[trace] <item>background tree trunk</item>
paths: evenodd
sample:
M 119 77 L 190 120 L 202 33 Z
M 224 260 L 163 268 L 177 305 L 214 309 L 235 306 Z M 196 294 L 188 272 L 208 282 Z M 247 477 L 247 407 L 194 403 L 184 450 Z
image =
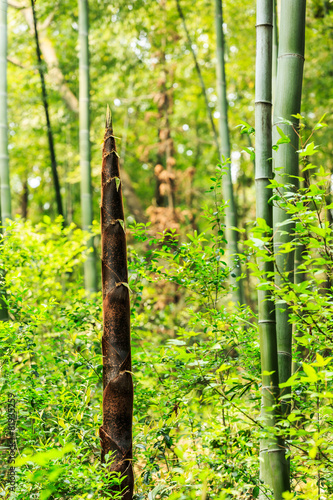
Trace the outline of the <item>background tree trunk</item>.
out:
M 219 120 L 220 138 L 220 154 L 222 163 L 231 158 L 230 142 L 228 120 L 228 105 L 226 89 L 225 60 L 225 48 L 223 28 L 223 15 L 222 0 L 216 0 L 216 13 L 215 17 L 216 23 L 217 51 L 217 85 L 219 108 L 220 116 Z M 238 227 L 237 212 L 231 174 L 231 163 L 225 166 L 226 172 L 222 179 L 223 199 L 229 203 L 226 209 L 226 238 L 228 243 L 229 253 L 229 264 L 237 280 L 241 275 L 241 269 L 239 259 L 234 255 L 238 254 L 238 233 L 231 228 Z M 242 305 L 244 301 L 243 287 L 241 281 L 234 281 L 236 288 L 234 294 L 234 300 Z
M 93 220 L 93 211 L 90 158 L 90 120 L 89 109 L 90 105 L 89 84 L 89 19 L 88 0 L 79 0 L 79 123 L 80 131 L 79 135 L 80 149 L 81 190 L 81 208 L 82 226 L 85 231 L 91 231 L 91 227 Z M 95 292 L 97 288 L 96 255 L 94 245 L 94 240 L 92 235 L 87 244 L 90 251 L 84 264 L 85 289 L 89 292 Z

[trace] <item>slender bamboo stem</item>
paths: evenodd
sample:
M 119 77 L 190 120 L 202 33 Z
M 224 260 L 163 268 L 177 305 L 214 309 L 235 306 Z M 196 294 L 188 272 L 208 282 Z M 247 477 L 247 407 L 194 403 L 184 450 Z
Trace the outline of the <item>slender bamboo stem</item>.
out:
M 289 490 L 289 479 L 288 466 L 285 456 L 285 450 L 282 440 L 277 437 L 274 431 L 278 416 L 278 407 L 279 385 L 275 310 L 272 291 L 268 289 L 264 290 L 260 289 L 258 293 L 258 309 L 261 361 L 262 377 L 262 400 L 261 413 L 266 431 L 265 437 L 261 440 L 260 451 L 260 479 L 274 491 L 274 500 L 282 500 L 282 493 Z M 257 22 L 256 29 L 257 37 L 256 70 L 255 113 L 256 145 L 255 172 L 256 198 L 256 207 L 257 217 L 265 220 L 267 226 L 271 229 L 273 225 L 273 208 L 270 200 L 272 193 L 268 187 L 273 176 L 271 155 L 272 147 L 272 42 L 273 20 L 273 0 L 257 0 Z M 267 281 L 273 281 L 274 263 L 270 260 L 263 260 L 260 264 L 262 273 Z M 272 237 L 268 230 L 266 237 Z
M 0 0 L 0 184 L 2 224 L 4 224 L 6 220 L 11 218 L 11 195 L 10 190 L 9 167 L 8 144 L 8 130 L 7 107 L 7 0 Z
M 306 0 L 282 0 L 281 7 L 278 67 L 274 110 L 273 129 L 273 140 L 275 144 L 279 138 L 278 127 L 289 137 L 290 143 L 279 144 L 278 150 L 273 152 L 275 172 L 275 179 L 280 183 L 289 184 L 288 188 L 281 190 L 282 194 L 298 189 L 298 160 L 299 138 L 296 132 L 298 125 L 298 121 L 293 115 L 300 113 L 304 58 Z M 285 221 L 290 218 L 283 209 L 277 206 L 273 210 L 274 224 L 274 249 L 278 271 L 275 282 L 279 288 L 289 281 L 293 283 L 294 275 L 294 252 L 284 253 L 279 252 L 281 246 L 293 240 L 294 222 L 285 226 Z M 289 321 L 289 311 L 287 305 L 279 303 L 276 309 L 277 333 L 279 364 L 279 383 L 285 383 L 291 375 L 292 365 L 292 325 Z M 287 415 L 290 411 L 290 400 L 284 398 L 282 405 L 282 413 Z M 291 391 L 287 388 L 283 390 L 285 395 Z M 284 225 L 280 231 L 280 224 Z
M 276 81 L 277 76 L 278 54 L 278 23 L 277 4 L 277 0 L 273 0 L 273 32 L 272 65 L 272 96 L 273 104 L 275 99 Z
M 31 0 L 35 38 L 37 59 L 38 63 L 38 69 L 40 77 L 42 90 L 42 99 L 45 113 L 50 156 L 51 162 L 51 166 L 54 184 L 56 198 L 57 210 L 59 215 L 64 215 L 59 181 L 55 151 L 53 135 L 49 113 L 48 100 L 45 81 L 44 75 L 43 64 L 41 54 L 37 25 L 37 21 L 35 7 L 35 0 Z
M 2 268 L 0 268 L 0 321 L 7 321 L 9 318 L 8 313 L 8 309 L 6 299 L 5 273 L 5 270 Z M 0 246 L 4 245 L 3 244 L 3 229 L 1 226 L 0 231 Z M 1 219 L 1 212 L 0 214 L 0 221 Z
M 11 219 L 11 199 L 9 181 L 9 167 L 8 144 L 8 131 L 7 108 L 7 0 L 0 0 L 0 183 L 1 189 L 0 194 L 1 198 L 0 209 L 0 245 L 3 245 L 2 237 L 3 229 L 6 219 Z M 6 291 L 4 284 L 4 269 L 0 269 L 0 321 L 4 321 L 8 320 L 8 311 L 5 299 Z
M 220 154 L 222 163 L 231 158 L 228 118 L 228 105 L 226 89 L 225 58 L 225 47 L 223 27 L 223 11 L 222 0 L 215 0 L 216 14 L 215 13 L 216 26 L 217 48 L 217 85 L 219 108 L 220 116 L 219 120 L 220 140 Z M 239 261 L 235 256 L 238 254 L 238 233 L 231 228 L 238 227 L 237 212 L 231 174 L 231 165 L 227 164 L 225 168 L 225 174 L 222 179 L 223 199 L 229 203 L 226 209 L 226 235 L 228 243 L 230 255 L 230 266 L 233 270 L 237 280 L 241 275 L 241 269 Z M 235 288 L 234 298 L 237 303 L 244 304 L 243 287 L 241 281 L 235 281 L 236 290 Z
M 133 494 L 132 439 L 133 387 L 131 369 L 130 316 L 130 305 L 128 281 L 126 242 L 119 163 L 110 115 L 108 113 L 104 138 L 102 172 L 101 228 L 102 232 L 102 278 L 103 300 L 103 336 L 102 341 L 103 363 L 103 424 L 100 430 L 103 461 L 107 454 L 111 454 L 113 459 L 110 469 L 120 473 L 123 480 L 120 489 L 113 488 L 112 492 L 120 491 L 126 489 L 122 496 L 123 500 L 132 500 Z
M 85 231 L 90 231 L 93 220 L 92 188 L 91 181 L 90 148 L 90 116 L 89 109 L 90 105 L 89 86 L 89 9 L 88 0 L 79 0 L 79 123 L 80 131 L 79 135 L 80 149 L 81 190 L 81 204 L 82 226 Z M 88 248 L 90 251 L 85 262 L 84 267 L 85 288 L 89 292 L 93 292 L 97 290 L 96 252 L 95 252 L 93 236 L 88 240 Z

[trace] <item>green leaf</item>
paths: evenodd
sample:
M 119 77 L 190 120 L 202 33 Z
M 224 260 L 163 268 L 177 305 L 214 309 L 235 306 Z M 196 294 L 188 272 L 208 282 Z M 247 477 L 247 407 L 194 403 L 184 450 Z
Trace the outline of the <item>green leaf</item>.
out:
M 25 457 L 18 457 L 15 461 L 15 467 L 19 467 L 29 462 L 32 462 L 39 465 L 43 466 L 47 464 L 51 460 L 61 458 L 67 453 L 73 450 L 74 446 L 74 443 L 69 443 L 61 449 L 56 449 L 54 448 L 45 452 L 38 453 L 34 455 L 29 455 Z
M 292 114 L 291 116 L 299 120 L 305 119 L 303 117 L 303 116 L 298 113 L 296 114 Z
M 305 363 L 302 364 L 303 368 L 303 369 L 307 376 L 309 382 L 315 382 L 319 379 L 315 370 L 312 366 Z
M 323 121 L 327 114 L 328 113 L 325 113 L 314 127 L 313 131 L 314 130 L 316 130 L 329 126 L 325 123 L 322 123 L 322 119 Z
M 260 491 L 259 487 L 257 486 L 256 485 L 253 489 L 252 494 L 253 498 L 258 498 Z
M 175 447 L 174 450 L 175 454 L 181 459 L 183 459 L 184 453 L 180 448 Z
M 280 383 L 279 386 L 281 388 L 290 387 L 299 383 L 298 377 L 298 373 L 296 373 L 290 377 L 285 383 Z
M 307 144 L 305 148 L 301 150 L 298 151 L 298 152 L 301 157 L 310 156 L 318 152 L 318 146 L 315 146 L 313 141 L 312 143 Z
M 159 491 L 161 490 L 165 488 L 166 487 L 162 484 L 158 484 L 153 490 L 148 493 L 148 500 L 155 500 L 157 493 L 161 492 Z
M 271 229 L 266 222 L 265 219 L 261 218 L 257 218 L 257 228 L 262 230 L 263 232 L 267 232 L 266 233 L 271 231 Z
M 277 142 L 277 145 L 285 143 L 290 143 L 290 138 L 285 134 L 281 128 L 277 126 L 276 128 L 280 136 L 280 138 Z
M 316 169 L 317 167 L 317 166 L 310 163 L 308 164 L 303 168 L 302 167 L 301 171 L 304 172 L 311 169 Z
M 254 161 L 255 157 L 255 152 L 253 147 L 247 147 L 249 148 L 244 148 L 243 152 L 245 152 L 249 154 L 250 156 L 250 160 L 253 161 Z
M 331 361 L 332 357 L 324 358 L 318 353 L 316 353 L 316 362 L 312 365 L 321 367 L 325 366 Z

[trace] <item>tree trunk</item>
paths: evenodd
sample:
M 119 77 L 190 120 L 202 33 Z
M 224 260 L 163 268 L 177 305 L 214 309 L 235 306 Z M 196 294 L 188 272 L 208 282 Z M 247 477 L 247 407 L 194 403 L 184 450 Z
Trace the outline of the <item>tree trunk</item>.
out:
M 289 143 L 280 144 L 277 151 L 273 153 L 275 172 L 275 178 L 278 183 L 289 184 L 293 186 L 281 191 L 282 196 L 286 191 L 298 188 L 298 181 L 294 176 L 298 176 L 298 160 L 299 138 L 295 131 L 298 126 L 298 121 L 293 115 L 300 113 L 304 58 L 305 32 L 305 20 L 306 0 L 282 0 L 281 7 L 279 46 L 279 56 L 273 126 L 273 140 L 275 144 L 280 136 L 277 129 L 278 126 L 289 139 Z M 278 288 L 289 282 L 292 283 L 294 278 L 294 252 L 284 253 L 279 253 L 280 247 L 293 240 L 294 223 L 279 228 L 289 217 L 284 210 L 276 206 L 273 211 L 274 221 L 274 248 L 277 270 L 275 282 Z M 292 325 L 289 321 L 289 313 L 287 305 L 279 303 L 276 308 L 277 336 L 279 363 L 279 380 L 281 384 L 287 381 L 291 375 L 292 365 Z M 283 399 L 282 408 L 283 415 L 290 414 L 290 399 Z M 284 388 L 284 395 L 290 393 L 290 388 Z M 286 123 L 287 119 L 291 124 Z
M 274 302 L 271 290 L 258 290 L 258 310 L 262 379 L 262 402 L 261 409 L 262 421 L 268 434 L 260 442 L 260 456 L 262 460 L 260 464 L 260 479 L 274 491 L 274 500 L 282 500 L 282 493 L 290 490 L 288 466 L 285 456 L 285 449 L 282 442 L 272 431 L 275 427 L 278 415 L 279 380 L 275 314 Z M 255 109 L 256 146 L 255 173 L 257 218 L 264 219 L 269 229 L 273 227 L 273 211 L 271 201 L 272 192 L 268 187 L 273 176 L 271 155 L 272 147 L 272 120 L 271 116 L 272 104 L 272 41 L 273 19 L 273 0 L 257 0 L 257 25 L 256 86 Z M 263 260 L 260 265 L 266 281 L 273 280 L 274 265 L 272 261 Z M 264 235 L 268 239 L 266 244 L 272 254 L 271 231 Z M 263 493 L 260 498 L 264 498 Z
M 31 4 L 33 17 L 33 21 L 35 37 L 36 47 L 36 51 L 38 63 L 38 69 L 40 77 L 42 90 L 42 97 L 46 120 L 48 141 L 49 145 L 49 149 L 51 161 L 51 166 L 54 184 L 57 208 L 58 214 L 64 216 L 59 179 L 57 169 L 57 164 L 56 160 L 53 136 L 49 114 L 47 94 L 44 75 L 43 66 L 41 55 L 37 26 L 37 22 L 35 8 L 35 0 L 31 0 Z
M 0 183 L 2 224 L 3 226 L 6 220 L 11 218 L 11 198 L 9 176 L 8 136 L 7 107 L 7 0 L 0 0 Z
M 226 89 L 225 60 L 225 49 L 223 27 L 223 15 L 222 0 L 215 0 L 216 6 L 216 13 L 215 17 L 216 23 L 217 51 L 217 87 L 220 116 L 219 120 L 220 138 L 220 155 L 222 164 L 229 159 L 231 159 L 230 142 L 228 120 L 228 105 Z M 238 233 L 231 228 L 237 228 L 237 212 L 231 174 L 231 163 L 225 165 L 226 172 L 222 179 L 223 199 L 229 203 L 226 209 L 226 238 L 228 242 L 230 266 L 237 280 L 241 275 L 241 269 L 239 259 L 235 257 L 238 253 Z M 236 287 L 234 294 L 234 298 L 235 302 L 244 303 L 243 289 L 242 282 L 238 280 L 233 283 Z
M 88 37 L 89 27 L 88 0 L 79 0 L 79 123 L 80 131 L 79 135 L 80 151 L 81 191 L 81 202 L 82 226 L 85 231 L 91 231 L 91 227 L 93 220 L 93 211 L 90 158 L 90 123 L 89 108 L 90 104 L 89 87 L 89 42 Z M 87 244 L 89 251 L 84 266 L 85 289 L 89 292 L 95 292 L 97 288 L 96 257 L 93 235 L 92 235 Z
M 117 489 L 113 487 L 112 492 L 120 491 L 126 486 L 122 499 L 131 500 L 133 495 L 132 440 L 133 387 L 131 371 L 130 318 L 130 307 L 127 264 L 126 242 L 121 182 L 119 176 L 119 161 L 114 138 L 111 118 L 108 111 L 104 141 L 103 152 L 102 175 L 101 225 L 102 235 L 102 278 L 103 300 L 103 336 L 102 340 L 103 362 L 103 425 L 100 429 L 100 434 L 102 449 L 102 461 L 106 454 L 111 454 L 113 461 L 110 467 L 112 471 L 120 472 L 123 479 L 122 485 Z

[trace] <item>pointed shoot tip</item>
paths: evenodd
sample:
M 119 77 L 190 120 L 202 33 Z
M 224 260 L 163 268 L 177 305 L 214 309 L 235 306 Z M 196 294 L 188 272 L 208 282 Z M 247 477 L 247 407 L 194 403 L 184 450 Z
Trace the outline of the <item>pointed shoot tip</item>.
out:
M 112 128 L 112 120 L 111 111 L 109 106 L 107 103 L 106 120 L 106 128 L 110 128 L 110 125 Z

